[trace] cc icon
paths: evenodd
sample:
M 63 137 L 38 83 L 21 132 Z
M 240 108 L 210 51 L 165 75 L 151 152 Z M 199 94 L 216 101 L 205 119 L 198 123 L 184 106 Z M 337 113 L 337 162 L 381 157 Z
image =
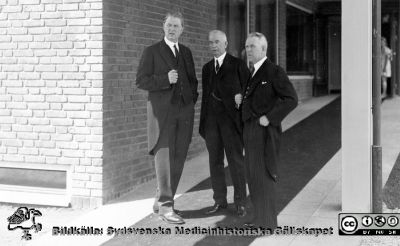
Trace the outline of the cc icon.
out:
M 352 216 L 347 216 L 343 218 L 341 222 L 341 227 L 343 231 L 347 233 L 351 233 L 355 231 L 356 231 L 357 227 L 358 227 L 358 223 L 356 218 Z

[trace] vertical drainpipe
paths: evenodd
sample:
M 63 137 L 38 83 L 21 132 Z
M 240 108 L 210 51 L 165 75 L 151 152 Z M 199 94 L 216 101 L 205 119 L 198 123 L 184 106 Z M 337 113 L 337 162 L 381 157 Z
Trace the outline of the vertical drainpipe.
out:
M 382 213 L 382 158 L 381 135 L 381 59 L 381 0 L 373 0 L 372 3 L 372 36 L 372 76 L 373 77 L 372 84 L 372 105 L 373 127 L 373 135 L 372 158 L 372 213 Z

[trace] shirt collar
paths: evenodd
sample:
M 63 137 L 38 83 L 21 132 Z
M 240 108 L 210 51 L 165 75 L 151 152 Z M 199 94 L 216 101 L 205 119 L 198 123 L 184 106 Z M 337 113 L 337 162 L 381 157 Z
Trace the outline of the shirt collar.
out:
M 178 42 L 174 43 L 175 42 L 172 42 L 165 37 L 164 36 L 164 40 L 169 47 L 170 47 L 173 52 L 174 52 L 174 45 L 176 45 L 179 52 L 179 46 Z
M 254 70 L 253 75 L 255 74 L 267 58 L 267 56 L 266 56 L 260 60 L 256 63 L 254 65 Z
M 218 60 L 219 65 L 221 66 L 226 55 L 226 52 L 223 53 L 223 54 L 218 57 L 219 58 L 214 57 L 214 61 L 217 60 Z

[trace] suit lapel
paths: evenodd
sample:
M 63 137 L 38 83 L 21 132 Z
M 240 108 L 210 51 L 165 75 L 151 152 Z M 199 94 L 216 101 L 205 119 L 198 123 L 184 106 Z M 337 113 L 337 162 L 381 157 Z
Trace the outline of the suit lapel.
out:
M 262 79 L 262 75 L 264 71 L 267 67 L 269 62 L 267 58 L 264 62 L 256 72 L 252 78 L 250 80 L 249 85 L 249 89 L 247 93 L 247 95 L 250 95 L 252 93 L 259 83 L 261 83 Z
M 179 50 L 180 56 L 181 56 L 183 60 L 183 64 L 185 67 L 186 71 L 188 71 L 187 64 L 190 64 L 190 60 L 188 59 L 190 59 L 188 53 L 187 54 L 186 49 L 183 45 L 179 45 Z
M 209 64 L 209 69 L 210 73 L 214 73 L 215 75 L 215 68 L 214 59 L 210 61 Z
M 217 76 L 221 78 L 221 80 L 224 76 L 226 72 L 228 67 L 229 67 L 231 62 L 230 55 L 227 53 L 225 57 L 218 73 Z
M 160 53 L 162 57 L 165 62 L 170 68 L 171 69 L 176 69 L 175 57 L 174 56 L 171 50 L 165 42 L 166 41 L 162 40 L 159 45 Z
M 215 73 L 214 60 L 215 59 L 211 60 L 208 64 L 208 75 L 209 73 L 208 80 L 208 88 L 212 88 L 211 85 L 212 87 L 211 83 L 213 83 L 212 77 L 214 76 L 210 73 Z M 210 90 L 209 92 L 211 92 Z
M 219 70 L 217 74 L 216 75 L 217 78 L 221 81 L 224 76 L 227 72 L 227 68 L 229 67 L 231 62 L 231 58 L 229 54 L 227 53 Z M 209 62 L 208 67 L 209 74 L 214 73 L 215 75 L 215 58 L 214 58 Z M 217 81 L 212 81 L 212 76 L 209 76 L 209 84 L 211 87 L 211 83 L 215 83 Z

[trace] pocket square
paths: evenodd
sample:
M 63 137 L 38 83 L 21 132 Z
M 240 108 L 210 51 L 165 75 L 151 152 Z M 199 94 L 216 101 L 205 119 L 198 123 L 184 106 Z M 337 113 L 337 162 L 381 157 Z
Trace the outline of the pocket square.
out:
M 262 83 L 261 81 L 262 85 L 264 85 L 270 82 L 266 81 L 262 81 Z

